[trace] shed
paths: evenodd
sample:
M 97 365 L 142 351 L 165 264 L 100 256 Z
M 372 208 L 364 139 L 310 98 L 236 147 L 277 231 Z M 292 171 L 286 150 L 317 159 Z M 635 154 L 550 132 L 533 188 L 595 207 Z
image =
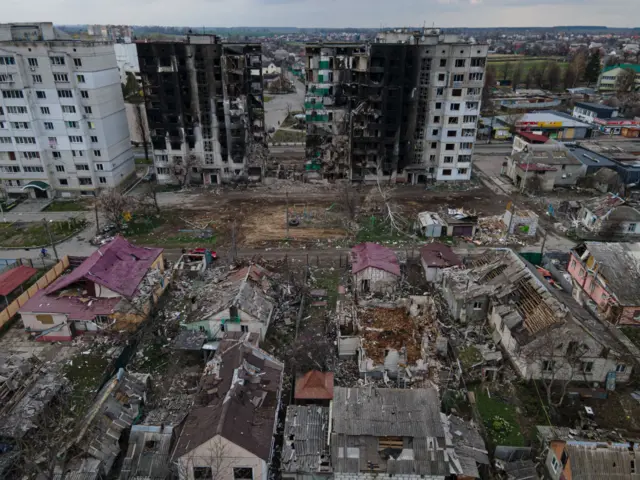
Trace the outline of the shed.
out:
M 435 243 L 427 244 L 420 248 L 421 261 L 425 274 L 426 280 L 430 282 L 440 282 L 442 275 L 442 269 L 449 268 L 455 266 L 463 266 L 462 260 L 455 254 L 451 248 L 443 244 Z
M 462 209 L 448 209 L 447 211 L 443 216 L 447 226 L 446 235 L 454 237 L 471 237 L 475 235 L 477 229 L 478 217 L 473 213 L 468 212 Z
M 442 236 L 443 229 L 446 233 L 446 224 L 442 218 L 437 213 L 424 211 L 418 214 L 418 220 L 415 228 L 420 231 L 420 234 L 426 237 L 438 237 Z
M 354 246 L 351 251 L 351 258 L 354 289 L 358 292 L 364 293 L 369 292 L 386 293 L 395 290 L 400 274 L 400 266 L 396 255 L 394 251 L 381 245 L 370 242 L 367 242 Z
M 37 270 L 34 268 L 23 265 L 16 267 L 0 274 L 0 295 L 4 296 L 5 300 L 8 306 L 8 301 L 7 297 L 19 287 L 21 286 L 36 274 Z

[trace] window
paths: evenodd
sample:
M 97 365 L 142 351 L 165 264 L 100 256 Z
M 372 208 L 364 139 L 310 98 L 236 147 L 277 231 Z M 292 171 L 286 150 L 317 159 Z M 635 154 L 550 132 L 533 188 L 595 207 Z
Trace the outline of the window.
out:
M 95 123 L 90 121 L 88 122 L 87 122 L 89 130 L 90 129 L 95 129 Z
M 433 119 L 433 123 L 440 123 L 440 116 L 434 116 Z
M 472 81 L 482 81 L 483 79 L 483 73 L 472 73 L 470 74 L 469 75 L 469 80 Z
M 591 361 L 587 361 L 585 362 L 581 362 L 581 368 L 582 372 L 587 373 L 591 373 L 593 370 L 593 362 Z
M 636 223 L 630 223 L 627 227 L 627 232 L 635 232 L 636 228 Z
M 57 143 L 57 137 L 48 137 L 48 141 L 50 145 L 56 145 Z
M 46 97 L 46 93 L 43 91 L 36 91 L 36 95 L 38 99 L 45 99 Z
M 24 95 L 22 90 L 3 90 L 2 93 L 3 98 L 9 98 L 7 99 L 18 98 L 24 98 Z
M 436 96 L 443 96 L 444 94 L 444 88 L 440 87 L 436 89 Z
M 443 163 L 453 163 L 454 159 L 454 157 L 452 156 L 445 156 L 443 160 Z
M 472 143 L 465 142 L 460 144 L 460 149 L 466 149 L 464 150 L 472 149 L 473 147 L 473 143 Z
M 32 75 L 32 79 L 33 83 L 42 83 L 42 76 L 40 75 Z
M 15 140 L 17 144 L 36 144 L 36 142 L 35 137 L 16 137 Z
M 51 63 L 53 65 L 65 65 L 65 58 L 61 56 L 52 56 L 54 57 L 50 57 Z
M 1 171 L 5 173 L 20 173 L 20 171 L 21 171 L 19 166 L 2 166 L 1 168 L 0 166 Z
M 212 468 L 210 467 L 193 467 L 193 474 L 194 480 L 211 480 L 213 477 Z
M 3 82 L 12 82 L 13 80 L 13 75 L 11 74 L 0 74 L 0 83 Z
M 465 59 L 456 59 L 455 62 L 455 66 L 456 68 L 460 68 L 465 67 L 466 61 Z
M 252 468 L 249 467 L 245 468 L 242 467 L 238 468 L 234 468 L 233 470 L 234 476 L 234 480 L 253 480 L 253 475 Z
M 447 61 L 446 59 L 440 59 L 440 67 L 446 67 Z
M 61 153 L 56 151 L 54 151 L 53 153 L 52 151 L 53 158 L 60 159 L 61 157 Z
M 106 177 L 98 177 L 100 185 L 101 184 L 106 184 L 107 182 Z
M 85 98 L 89 98 L 89 94 L 87 90 L 81 90 L 80 93 L 81 93 L 81 97 L 87 99 Z
M 592 293 L 595 291 L 596 285 L 595 279 L 592 279 L 592 280 L 589 286 L 589 292 Z
M 78 67 L 82 66 L 82 62 L 80 58 L 74 58 L 74 64 L 77 68 Z
M 68 186 L 68 180 L 66 179 L 58 179 L 59 184 L 62 186 Z
M 36 320 L 41 323 L 44 324 L 53 324 L 54 322 L 52 315 L 48 314 L 39 314 L 37 315 L 36 316 Z
M 555 361 L 549 360 L 544 360 L 542 363 L 542 370 L 545 372 L 552 372 L 554 368 L 555 364 Z
M 437 142 L 431 142 L 431 147 L 432 149 L 436 149 L 437 147 Z
M 433 129 L 432 131 L 432 135 L 435 136 L 437 136 L 439 133 L 439 129 Z
M 454 103 L 450 104 L 450 110 L 453 111 L 459 111 L 460 109 L 460 104 L 458 103 Z
M 11 137 L 0 137 L 0 144 L 11 144 L 12 142 Z
M 470 88 L 467 90 L 467 94 L 470 95 L 480 95 L 481 91 L 481 89 L 479 88 Z
M 457 117 L 449 117 L 448 122 L 448 124 L 455 125 L 453 124 L 458 124 L 459 118 Z
M 85 106 L 84 109 L 85 113 L 88 114 L 92 114 L 92 108 L 89 106 Z
M 28 65 L 32 67 L 36 67 L 38 66 L 38 62 L 37 58 L 28 58 Z
M 442 174 L 442 176 L 451 176 L 452 172 L 452 169 L 443 169 Z
M 458 158 L 458 162 L 460 163 L 471 162 L 471 155 L 460 155 Z
M 466 114 L 463 118 L 463 123 L 475 123 L 477 120 L 477 116 L 467 115 Z
M 438 81 L 445 81 L 446 76 L 444 75 L 446 74 L 442 73 L 438 75 Z
M 84 186 L 88 185 L 92 185 L 92 179 L 90 178 L 86 178 L 80 177 L 79 179 L 78 177 L 79 183 L 79 185 L 84 185 Z
M 248 325 L 241 325 L 241 332 L 245 332 L 244 333 L 248 332 Z
M 433 163 L 434 162 L 436 161 L 436 155 L 430 155 L 429 157 L 429 161 Z
M 170 169 L 167 167 L 156 167 L 157 174 L 160 175 L 167 175 L 170 173 Z
M 460 168 L 462 169 L 458 169 L 458 174 L 461 175 L 466 175 L 468 173 L 468 169 L 466 168 Z
M 85 79 L 84 75 L 77 75 L 77 82 L 80 83 L 85 83 Z
M 616 370 L 614 370 L 618 373 L 624 373 L 626 370 L 626 365 L 622 364 L 618 364 L 617 366 L 616 364 Z
M 98 137 L 96 136 L 91 136 L 90 138 L 92 143 L 97 143 L 98 141 Z
M 101 151 L 99 150 L 93 150 L 93 152 L 94 156 L 99 157 L 101 157 Z M 100 163 L 99 166 L 98 170 L 102 170 L 102 166 Z
M 7 107 L 7 111 L 8 113 L 17 114 L 26 114 L 27 112 L 27 107 L 21 106 L 9 106 Z
M 71 143 L 82 143 L 83 139 L 82 136 L 69 136 L 69 139 Z
M 0 65 L 15 65 L 15 58 L 11 56 L 4 56 L 0 57 Z
M 82 157 L 83 155 L 83 151 L 76 150 L 72 150 L 72 154 L 74 157 L 79 156 L 77 157 Z
M 458 132 L 457 130 L 448 130 L 447 133 L 447 137 L 456 137 Z
M 76 110 L 75 106 L 71 105 L 63 105 L 61 106 L 63 114 L 64 113 L 76 113 Z
M 88 164 L 76 164 L 76 169 L 80 171 L 89 171 L 89 167 Z
M 73 94 L 71 90 L 58 90 L 58 97 L 61 98 L 73 98 Z
M 39 159 L 40 157 L 40 156 L 39 152 L 22 152 L 22 154 L 23 158 L 28 159 Z
M 47 130 L 53 130 L 54 128 L 54 126 L 52 122 L 44 122 L 44 128 Z
M 56 165 L 55 168 L 56 168 L 56 172 L 64 172 L 65 170 L 63 165 Z
M 71 128 L 75 129 L 79 128 L 79 123 L 76 121 L 65 121 L 65 125 L 67 128 Z
M 445 150 L 450 151 L 456 150 L 455 149 L 455 144 L 446 144 L 445 146 Z
M 45 115 L 49 115 L 50 113 L 50 111 L 49 107 L 40 107 L 41 114 Z
M 44 172 L 44 168 L 41 166 L 25 166 L 24 168 L 23 166 L 24 172 L 31 173 L 42 173 Z
M 29 122 L 11 122 L 11 124 L 12 128 L 17 129 L 29 129 L 30 127 Z
M 560 471 L 561 465 L 556 456 L 552 454 L 551 459 L 551 465 L 554 473 L 558 473 Z
M 63 83 L 68 83 L 68 75 L 66 74 L 58 73 L 54 73 L 53 75 L 54 79 L 54 82 Z

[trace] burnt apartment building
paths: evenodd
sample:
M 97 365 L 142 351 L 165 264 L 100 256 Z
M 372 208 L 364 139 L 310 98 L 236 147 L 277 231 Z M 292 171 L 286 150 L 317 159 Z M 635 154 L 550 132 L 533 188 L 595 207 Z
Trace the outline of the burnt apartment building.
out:
M 461 40 L 458 36 L 443 34 L 439 29 L 382 31 L 371 44 L 341 43 L 324 43 L 306 44 L 307 90 L 305 100 L 307 131 L 306 153 L 312 170 L 328 178 L 348 178 L 354 181 L 367 182 L 383 181 L 417 183 L 444 181 L 469 180 L 471 176 L 471 162 L 477 128 L 488 46 Z
M 263 88 L 261 65 L 261 45 L 257 43 L 222 43 L 215 35 L 190 35 L 179 41 L 158 41 L 136 43 L 144 92 L 146 109 L 153 148 L 155 172 L 160 183 L 201 184 L 217 184 L 242 179 L 259 180 L 262 174 L 262 164 L 259 156 L 252 153 L 265 148 Z

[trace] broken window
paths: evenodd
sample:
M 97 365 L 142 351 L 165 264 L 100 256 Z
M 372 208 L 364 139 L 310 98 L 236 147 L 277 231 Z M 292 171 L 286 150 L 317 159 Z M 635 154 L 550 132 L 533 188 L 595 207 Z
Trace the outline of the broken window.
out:
M 482 309 L 482 302 L 477 301 L 473 303 L 473 308 L 474 310 L 478 310 Z
M 618 373 L 624 373 L 626 370 L 626 365 L 622 364 L 618 364 L 617 366 L 616 364 L 616 370 L 614 370 Z
M 440 67 L 446 67 L 447 61 L 446 59 L 440 59 Z
M 212 468 L 210 467 L 193 467 L 193 478 L 196 480 L 211 480 L 213 477 Z
M 542 363 L 542 370 L 545 372 L 552 372 L 554 368 L 555 364 L 555 361 L 549 360 L 544 360 Z
M 464 59 L 456 59 L 455 62 L 455 66 L 456 68 L 460 68 L 465 66 L 466 60 Z
M 234 480 L 253 480 L 253 473 L 252 468 L 248 467 L 247 468 L 241 467 L 239 468 L 234 468 L 233 470 L 234 476 Z
M 593 370 L 593 362 L 591 361 L 581 362 L 581 369 L 583 373 L 591 373 Z
M 40 315 L 36 315 L 36 320 L 43 324 L 52 324 L 54 323 L 52 315 L 47 314 L 44 314 Z
M 446 77 L 444 73 L 438 75 L 438 81 L 445 81 L 445 77 Z
M 452 173 L 452 169 L 443 169 L 442 174 L 442 176 L 450 176 Z

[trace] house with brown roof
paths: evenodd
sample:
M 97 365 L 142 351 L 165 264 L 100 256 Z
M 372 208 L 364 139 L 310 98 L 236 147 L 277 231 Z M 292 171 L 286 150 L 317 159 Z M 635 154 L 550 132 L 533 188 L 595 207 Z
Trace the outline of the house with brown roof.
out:
M 455 254 L 451 248 L 443 244 L 435 242 L 425 245 L 420 248 L 421 263 L 425 273 L 426 281 L 439 283 L 442 278 L 442 270 L 453 267 L 461 267 L 463 264 L 461 259 Z
M 297 404 L 325 404 L 328 406 L 333 397 L 334 381 L 334 374 L 331 372 L 322 372 L 314 370 L 302 375 L 296 380 L 294 397 Z
M 177 440 L 171 456 L 180 479 L 215 478 L 219 480 L 258 480 L 267 478 L 273 453 L 274 437 L 280 405 L 284 365 L 265 352 L 243 340 L 239 340 L 222 346 L 207 364 L 200 382 L 200 392 L 197 396 L 194 405 L 178 429 Z
M 400 278 L 400 267 L 397 256 L 393 250 L 378 244 L 370 242 L 367 242 L 354 246 L 351 251 L 351 258 L 353 282 L 354 291 L 361 293 L 367 293 L 371 292 L 380 293 L 390 293 L 394 291 Z
M 39 341 L 53 341 L 70 340 L 79 334 L 96 332 L 110 329 L 119 330 L 134 329 L 146 319 L 152 306 L 163 292 L 170 280 L 164 276 L 163 248 L 137 247 L 118 235 L 114 240 L 98 249 L 87 259 L 75 259 L 76 266 L 68 273 L 62 275 L 48 286 L 35 293 L 19 310 L 26 331 L 34 335 Z

